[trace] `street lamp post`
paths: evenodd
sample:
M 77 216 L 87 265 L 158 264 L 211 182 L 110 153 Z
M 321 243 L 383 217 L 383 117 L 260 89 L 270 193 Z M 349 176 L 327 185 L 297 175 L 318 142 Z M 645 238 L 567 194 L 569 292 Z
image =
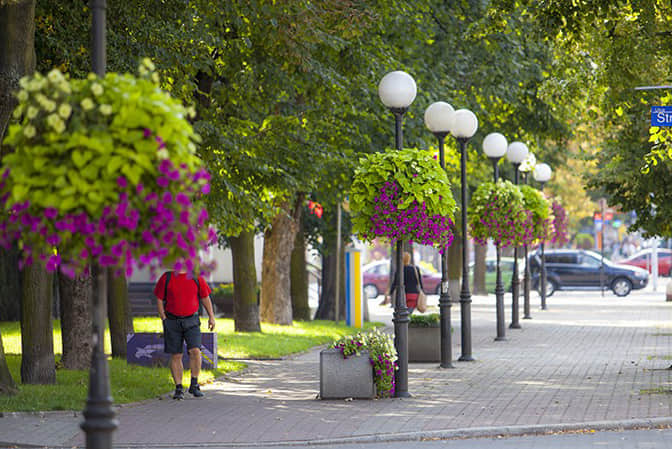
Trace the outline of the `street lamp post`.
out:
M 451 312 L 451 303 L 449 293 L 447 266 L 447 256 L 444 249 L 441 255 L 441 285 L 439 302 L 441 330 L 441 368 L 455 368 L 452 364 Z M 427 128 L 437 137 L 439 150 L 439 158 L 441 167 L 445 170 L 444 140 L 451 130 L 455 112 L 453 108 L 450 104 L 443 102 L 435 102 L 426 109 L 424 117 Z
M 539 291 L 541 299 L 541 310 L 547 310 L 546 299 L 546 288 L 547 284 L 545 262 L 544 249 L 545 239 L 542 239 L 540 246 L 541 258 L 540 287 Z M 536 165 L 533 174 L 535 180 L 540 183 L 540 189 L 543 194 L 543 189 L 546 182 L 550 180 L 552 172 L 550 166 L 544 163 Z
M 504 289 L 502 284 L 501 269 L 500 265 L 501 253 L 500 245 L 496 242 L 496 285 L 495 289 L 496 303 L 496 323 L 497 335 L 494 341 L 506 341 L 505 332 Z M 493 170 L 494 182 L 497 183 L 499 174 L 498 165 L 499 159 L 505 155 L 507 151 L 507 140 L 501 133 L 491 133 L 486 136 L 482 144 L 484 152 L 492 162 Z
M 107 357 L 104 352 L 104 338 L 107 295 L 107 281 L 105 268 L 94 265 L 92 272 L 94 287 L 94 291 L 92 299 L 92 340 L 93 344 L 91 365 L 89 376 L 89 389 L 85 408 L 83 412 L 84 420 L 80 425 L 86 436 L 86 447 L 90 449 L 112 449 L 112 436 L 118 425 L 112 405 Z M 106 64 L 106 0 L 91 0 L 90 4 L 92 13 L 92 68 L 94 73 L 101 77 L 105 76 Z
M 523 308 L 524 314 L 523 319 L 532 319 L 530 311 L 530 290 L 531 276 L 528 255 L 528 246 L 526 242 L 523 246 L 525 263 L 523 284 L 524 302 Z M 520 168 L 523 179 L 523 184 L 527 184 L 529 171 L 533 169 L 536 163 L 536 157 L 530 152 Z
M 394 341 L 398 356 L 398 369 L 395 373 L 395 397 L 410 397 L 408 390 L 408 331 L 409 315 L 405 300 L 403 262 L 403 240 L 396 240 L 396 278 L 393 320 L 395 333 Z M 380 82 L 378 88 L 379 96 L 382 102 L 395 116 L 395 146 L 398 151 L 402 150 L 403 139 L 402 120 L 404 114 L 415 98 L 417 91 L 416 83 L 410 75 L 402 71 L 394 71 L 385 75 Z
M 518 249 L 516 245 L 514 248 L 514 255 L 512 281 L 512 319 L 509 327 L 513 329 L 520 329 L 521 327 L 519 320 L 519 285 L 520 283 L 518 275 Z M 507 159 L 511 162 L 514 167 L 514 184 L 518 186 L 519 180 L 519 169 L 520 165 L 525 159 L 529 152 L 527 147 L 523 142 L 516 141 L 508 145 L 507 152 Z
M 461 361 L 473 361 L 471 339 L 471 296 L 469 286 L 467 247 L 467 208 L 468 204 L 467 199 L 466 171 L 467 155 L 467 144 L 469 140 L 476 132 L 478 128 L 478 122 L 477 118 L 473 112 L 467 109 L 460 109 L 455 112 L 451 133 L 457 140 L 460 146 L 461 158 L 461 214 L 462 236 L 462 279 L 460 295 L 461 323 L 461 345 L 462 353 L 458 360 Z

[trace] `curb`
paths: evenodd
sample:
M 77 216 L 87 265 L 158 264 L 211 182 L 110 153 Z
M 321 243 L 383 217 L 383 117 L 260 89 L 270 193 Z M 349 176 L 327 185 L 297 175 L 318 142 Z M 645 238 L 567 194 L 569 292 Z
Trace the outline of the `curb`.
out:
M 667 428 L 672 427 L 672 416 L 662 418 L 650 418 L 613 421 L 601 421 L 582 423 L 568 423 L 554 424 L 490 427 L 480 427 L 456 429 L 366 435 L 347 437 L 310 440 L 267 441 L 250 442 L 190 443 L 189 447 L 200 448 L 273 447 L 299 447 L 359 443 L 369 443 L 438 440 L 507 437 L 535 435 L 537 436 L 558 433 L 567 433 L 591 430 L 600 431 L 642 430 L 656 428 Z M 184 443 L 166 444 L 128 443 L 114 446 L 122 448 L 173 448 L 184 447 Z

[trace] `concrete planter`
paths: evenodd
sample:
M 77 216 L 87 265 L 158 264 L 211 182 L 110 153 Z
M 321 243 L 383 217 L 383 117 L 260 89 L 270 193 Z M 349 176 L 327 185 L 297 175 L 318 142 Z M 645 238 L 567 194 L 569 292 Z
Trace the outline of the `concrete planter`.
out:
M 440 327 L 413 327 L 409 326 L 408 331 L 408 352 L 409 362 L 440 362 L 441 358 L 440 350 L 441 338 Z
M 368 351 L 362 351 L 359 356 L 354 355 L 344 359 L 339 349 L 332 348 L 320 351 L 320 399 L 342 399 L 346 398 L 371 399 L 375 397 L 376 391 L 373 376 L 373 369 L 369 359 Z

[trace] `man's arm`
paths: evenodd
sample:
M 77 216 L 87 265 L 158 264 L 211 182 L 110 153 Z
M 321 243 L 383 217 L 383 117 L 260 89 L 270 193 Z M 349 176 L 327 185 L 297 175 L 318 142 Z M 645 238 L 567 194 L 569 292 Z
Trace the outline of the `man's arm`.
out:
M 209 296 L 203 298 L 202 301 L 205 308 L 209 316 L 208 325 L 209 330 L 212 331 L 215 329 L 215 318 L 211 300 Z
M 162 299 L 158 298 L 157 299 L 157 305 L 158 313 L 162 321 L 166 319 L 166 314 L 164 308 L 164 302 Z

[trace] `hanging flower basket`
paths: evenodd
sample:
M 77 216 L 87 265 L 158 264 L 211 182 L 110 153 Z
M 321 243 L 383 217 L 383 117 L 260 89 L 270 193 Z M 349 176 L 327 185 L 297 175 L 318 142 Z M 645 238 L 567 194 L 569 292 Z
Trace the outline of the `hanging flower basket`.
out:
M 545 239 L 547 230 L 549 225 L 550 203 L 544 197 L 542 192 L 537 189 L 527 185 L 518 186 L 523 196 L 524 209 L 525 208 L 532 221 L 532 232 L 529 240 L 525 241 L 526 244 L 532 244 L 540 240 Z
M 546 239 L 551 241 L 554 245 L 562 246 L 569 242 L 568 223 L 567 213 L 564 207 L 557 201 L 553 200 L 551 204 L 551 217 L 549 220 L 548 230 Z
M 480 185 L 475 192 L 469 205 L 468 222 L 471 235 L 480 245 L 485 245 L 488 239 L 492 239 L 495 244 L 501 247 L 520 246 L 533 237 L 533 225 L 531 215 L 524 207 L 523 195 L 518 187 L 509 181 L 500 180 L 496 183 L 488 182 Z
M 198 137 L 186 119 L 187 111 L 181 104 L 159 89 L 152 63 L 146 59 L 140 69 L 141 77 L 111 73 L 102 78 L 92 75 L 85 79 L 69 79 L 55 69 L 45 77 L 39 74 L 20 80 L 19 104 L 14 113 L 18 123 L 11 125 L 5 143 L 15 150 L 3 158 L 0 188 L 0 244 L 6 247 L 16 240 L 22 249 L 24 263 L 29 264 L 38 259 L 45 261 L 48 271 L 60 269 L 72 277 L 92 263 L 117 269 L 117 274 L 131 275 L 135 269 L 147 266 L 194 270 L 198 262 L 198 252 L 215 239 L 215 232 L 205 225 L 209 215 L 201 205 L 201 196 L 209 192 L 209 177 L 195 153 Z
M 353 232 L 365 241 L 371 241 L 376 238 L 384 238 L 394 242 L 401 240 L 435 246 L 441 251 L 451 244 L 453 237 L 451 230 L 452 220 L 455 209 L 455 202 L 450 189 L 450 183 L 445 172 L 430 152 L 414 149 L 371 154 L 360 159 L 360 165 L 356 172 L 350 195 L 350 207 L 352 212 Z

